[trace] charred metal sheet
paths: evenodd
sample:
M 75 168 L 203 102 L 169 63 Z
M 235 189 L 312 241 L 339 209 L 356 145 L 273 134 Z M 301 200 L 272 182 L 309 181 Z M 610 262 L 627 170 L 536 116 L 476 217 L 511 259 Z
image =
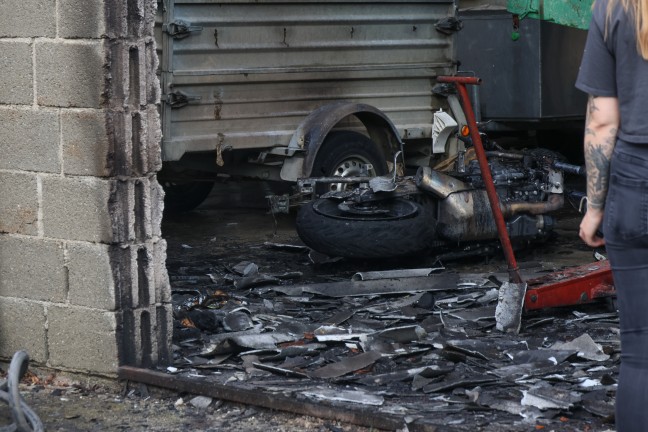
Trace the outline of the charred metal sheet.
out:
M 238 253 L 255 254 L 255 263 L 227 249 L 221 256 L 200 256 L 196 248 L 182 249 L 182 261 L 169 263 L 173 289 L 175 354 L 173 368 L 163 377 L 184 380 L 188 392 L 210 396 L 320 416 L 372 423 L 376 429 L 424 430 L 506 432 L 537 429 L 558 430 L 604 430 L 612 411 L 620 358 L 618 315 L 609 312 L 604 304 L 591 304 L 539 312 L 530 311 L 518 335 L 493 332 L 499 281 L 507 277 L 500 266 L 491 267 L 492 272 L 455 274 L 446 270 L 432 276 L 394 279 L 383 280 L 351 281 L 353 273 L 377 270 L 345 261 L 314 266 L 304 254 L 297 259 L 293 249 L 266 249 L 262 242 L 244 247 Z M 251 289 L 235 285 L 236 278 L 302 271 L 305 276 Z M 533 281 L 548 270 L 534 261 L 524 264 L 525 278 Z M 255 395 L 248 399 L 239 390 L 251 391 Z M 215 396 L 203 389 L 216 389 L 222 392 Z M 446 275 L 450 281 L 436 284 Z M 371 412 L 372 420 L 361 417 Z M 321 411 L 309 411 L 312 404 Z
M 439 267 L 435 268 L 410 269 L 402 270 L 377 271 L 363 272 L 357 272 L 352 276 L 352 280 L 367 280 L 384 279 L 397 278 L 420 277 L 426 277 L 437 271 L 443 270 L 443 267 Z
M 496 382 L 498 380 L 491 376 L 479 374 L 472 374 L 474 375 L 462 376 L 464 375 L 456 376 L 451 376 L 451 378 L 440 383 L 435 383 L 424 386 L 422 390 L 426 393 L 433 393 L 452 390 L 461 387 L 472 387 Z
M 578 393 L 573 392 L 569 389 L 561 388 L 544 383 L 540 383 L 523 392 L 522 405 L 534 406 L 542 410 L 554 408 L 565 410 L 570 409 L 576 403 L 582 401 Z
M 590 335 L 584 334 L 573 340 L 568 342 L 557 342 L 551 346 L 551 349 L 560 350 L 572 350 L 576 351 L 578 356 L 587 360 L 602 361 L 609 359 L 609 356 L 602 351 L 602 347 L 593 340 Z
M 378 352 L 368 352 L 347 358 L 335 363 L 324 366 L 314 371 L 310 375 L 311 377 L 322 378 L 335 378 L 367 367 L 373 364 L 377 360 L 382 357 L 382 354 Z
M 425 291 L 439 291 L 446 290 L 455 286 L 458 280 L 458 275 L 444 274 L 442 275 L 434 275 L 422 278 L 406 278 L 405 280 L 396 278 L 364 281 L 350 281 L 302 285 L 281 286 L 273 288 L 273 290 L 289 295 L 299 295 L 305 293 L 317 294 L 332 297 L 363 296 L 370 295 L 404 293 L 409 293 Z

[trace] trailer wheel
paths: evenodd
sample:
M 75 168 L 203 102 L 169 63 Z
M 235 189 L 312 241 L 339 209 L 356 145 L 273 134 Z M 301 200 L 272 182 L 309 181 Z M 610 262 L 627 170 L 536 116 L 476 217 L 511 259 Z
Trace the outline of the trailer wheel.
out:
M 359 133 L 350 131 L 336 131 L 329 134 L 318 151 L 311 174 L 312 177 L 356 176 L 361 174 L 361 165 L 370 164 L 374 167 L 369 172 L 370 177 L 384 175 L 388 172 L 386 160 L 380 148 L 369 138 Z M 339 191 L 352 186 L 344 183 L 319 184 L 316 190 L 318 195 L 330 191 Z
M 330 256 L 338 256 L 350 258 L 387 258 L 408 255 L 424 251 L 432 246 L 435 236 L 436 219 L 434 217 L 434 206 L 430 204 L 425 205 L 401 198 L 380 201 L 348 211 L 340 210 L 339 202 L 332 199 L 319 199 L 302 206 L 297 216 L 296 225 L 298 234 L 305 244 L 315 250 Z
M 175 214 L 192 210 L 200 205 L 207 197 L 213 188 L 215 182 L 202 182 L 198 181 L 178 182 L 166 181 L 168 182 L 162 182 L 162 186 L 165 192 L 164 203 L 164 208 L 165 212 L 171 213 Z

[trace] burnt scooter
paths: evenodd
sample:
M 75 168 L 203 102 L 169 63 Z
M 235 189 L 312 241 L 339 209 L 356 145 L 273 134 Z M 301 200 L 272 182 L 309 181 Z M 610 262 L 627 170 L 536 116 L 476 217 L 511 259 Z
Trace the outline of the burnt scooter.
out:
M 431 167 L 420 167 L 415 176 L 399 176 L 395 167 L 388 176 L 370 178 L 366 177 L 308 179 L 314 188 L 316 183 L 334 183 L 353 187 L 340 187 L 301 207 L 297 219 L 297 232 L 306 245 L 326 255 L 353 258 L 384 258 L 432 252 L 453 247 L 491 242 L 498 239 L 498 227 L 491 208 L 485 177 L 473 143 L 474 132 L 468 126 L 458 126 L 454 133 L 459 140 L 455 153 Z M 501 213 L 511 241 L 515 243 L 527 242 L 548 237 L 554 226 L 554 219 L 549 213 L 562 208 L 564 204 L 563 172 L 579 173 L 582 168 L 563 162 L 558 154 L 545 149 L 517 150 L 504 150 L 481 134 L 481 138 Z M 394 168 L 401 155 L 394 156 Z

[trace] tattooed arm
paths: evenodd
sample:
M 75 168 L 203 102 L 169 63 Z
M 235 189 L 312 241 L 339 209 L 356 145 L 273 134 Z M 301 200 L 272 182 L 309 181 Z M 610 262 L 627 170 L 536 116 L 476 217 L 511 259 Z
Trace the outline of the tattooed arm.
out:
M 584 147 L 587 176 L 587 190 L 588 202 L 587 211 L 580 225 L 580 236 L 588 245 L 595 247 L 604 244 L 604 240 L 595 234 L 600 226 L 603 218 L 603 211 L 607 194 L 610 168 L 610 162 L 615 144 L 619 120 L 619 110 L 617 97 L 602 97 L 590 96 L 588 100 L 585 126 Z

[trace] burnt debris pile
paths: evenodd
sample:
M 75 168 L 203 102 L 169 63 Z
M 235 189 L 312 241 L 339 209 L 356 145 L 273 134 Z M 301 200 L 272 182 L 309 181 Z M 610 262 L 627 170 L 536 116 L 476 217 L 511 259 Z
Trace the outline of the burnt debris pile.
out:
M 213 266 L 205 262 L 169 270 L 173 290 L 175 360 L 167 373 L 198 384 L 212 383 L 215 388 L 257 392 L 260 397 L 328 407 L 330 413 L 346 413 L 344 419 L 376 428 L 410 430 L 532 430 L 604 430 L 613 428 L 614 403 L 620 351 L 618 315 L 604 304 L 538 312 L 525 317 L 520 335 L 502 334 L 495 329 L 495 310 L 500 282 L 508 276 L 502 273 L 468 274 L 433 268 L 388 272 L 357 273 L 351 278 L 303 284 L 298 271 L 272 273 L 250 262 Z

